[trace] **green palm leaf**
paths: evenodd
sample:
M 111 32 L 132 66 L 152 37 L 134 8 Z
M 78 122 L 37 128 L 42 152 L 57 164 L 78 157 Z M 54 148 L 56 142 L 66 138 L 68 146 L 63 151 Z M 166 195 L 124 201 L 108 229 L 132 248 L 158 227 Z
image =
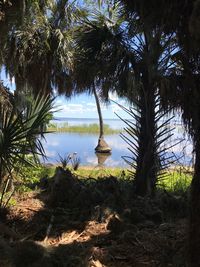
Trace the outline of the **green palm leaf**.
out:
M 0 183 L 5 173 L 11 173 L 15 166 L 21 164 L 32 164 L 30 160 L 27 160 L 26 155 L 28 153 L 33 155 L 35 160 L 37 159 L 37 155 L 45 156 L 45 152 L 39 137 L 45 133 L 44 126 L 50 113 L 52 113 L 53 107 L 54 99 L 49 96 L 38 96 L 27 109 L 17 114 L 13 111 L 9 112 L 1 108 L 0 111 L 0 177 Z

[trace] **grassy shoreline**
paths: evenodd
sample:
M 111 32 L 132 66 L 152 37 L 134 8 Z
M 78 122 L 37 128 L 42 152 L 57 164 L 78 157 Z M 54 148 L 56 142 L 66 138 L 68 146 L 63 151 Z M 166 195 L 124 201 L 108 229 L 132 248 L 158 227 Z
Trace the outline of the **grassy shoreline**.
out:
M 91 178 L 95 180 L 101 178 L 116 177 L 120 180 L 125 180 L 130 181 L 131 178 L 129 170 L 127 169 L 116 167 L 115 168 L 109 167 L 101 168 L 103 167 L 87 166 L 80 166 L 75 172 L 69 164 L 68 168 L 80 179 L 86 180 Z M 190 185 L 192 178 L 192 174 L 191 170 L 182 169 L 180 168 L 168 170 L 164 179 L 158 179 L 157 189 L 163 189 L 169 192 L 186 192 Z M 41 178 L 46 177 L 53 177 L 55 170 L 57 166 L 62 166 L 62 164 L 51 164 L 47 165 L 40 165 L 35 168 L 32 167 L 24 168 L 23 173 L 25 174 L 21 177 L 23 186 L 20 186 L 20 190 L 28 191 L 28 187 L 33 188 L 29 185 L 34 184 L 39 182 Z
M 47 127 L 47 131 L 60 132 L 78 133 L 87 134 L 95 134 L 99 133 L 99 125 L 97 124 L 84 124 L 78 125 L 72 126 L 74 125 L 68 125 L 68 123 L 50 123 Z M 121 132 L 123 130 L 118 129 L 114 129 L 109 126 L 110 125 L 104 124 L 104 133 L 107 134 L 117 134 Z

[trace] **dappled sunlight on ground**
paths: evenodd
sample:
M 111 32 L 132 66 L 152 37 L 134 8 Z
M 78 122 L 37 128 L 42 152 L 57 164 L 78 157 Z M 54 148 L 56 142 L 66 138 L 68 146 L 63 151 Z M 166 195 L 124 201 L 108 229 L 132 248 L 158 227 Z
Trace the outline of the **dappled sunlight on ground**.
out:
M 119 180 L 112 176 L 105 176 L 98 179 L 89 178 L 85 180 L 80 180 L 72 173 L 59 167 L 45 188 L 22 194 L 16 194 L 16 206 L 11 207 L 7 216 L 5 223 L 18 234 L 16 239 L 4 233 L 0 233 L 5 240 L 0 246 L 1 255 L 5 252 L 5 248 L 9 247 L 10 254 L 4 256 L 17 263 L 13 266 L 20 267 L 36 266 L 51 267 L 128 267 L 159 266 L 163 267 L 172 266 L 185 266 L 185 252 L 187 224 L 186 218 L 187 210 L 185 195 L 174 196 L 170 193 L 159 191 L 154 199 L 138 197 L 133 194 L 132 182 L 128 180 Z

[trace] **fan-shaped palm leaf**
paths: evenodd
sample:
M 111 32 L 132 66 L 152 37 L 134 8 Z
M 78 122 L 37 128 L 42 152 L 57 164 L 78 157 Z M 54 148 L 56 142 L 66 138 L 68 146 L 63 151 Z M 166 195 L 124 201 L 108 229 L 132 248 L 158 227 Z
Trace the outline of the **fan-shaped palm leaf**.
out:
M 17 114 L 13 111 L 9 112 L 1 108 L 0 113 L 1 122 L 0 133 L 0 183 L 2 180 L 4 175 L 7 173 L 11 174 L 13 169 L 16 167 L 16 164 L 31 164 L 30 160 L 27 160 L 25 156 L 27 153 L 31 153 L 36 159 L 36 155 L 45 156 L 44 150 L 39 137 L 45 132 L 41 129 L 41 125 L 44 124 L 47 117 L 52 110 L 53 106 L 53 99 L 49 97 L 39 97 L 32 103 L 32 107 L 29 107 L 27 111 Z

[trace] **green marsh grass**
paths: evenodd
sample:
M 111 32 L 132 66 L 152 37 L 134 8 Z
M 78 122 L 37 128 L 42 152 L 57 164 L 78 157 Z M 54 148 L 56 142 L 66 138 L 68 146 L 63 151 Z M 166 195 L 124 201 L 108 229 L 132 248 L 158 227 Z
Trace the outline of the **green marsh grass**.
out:
M 119 179 L 128 179 L 129 173 L 127 169 L 117 168 L 103 168 L 99 167 L 97 168 L 93 167 L 89 168 L 85 167 L 86 168 L 79 168 L 75 173 L 79 178 L 84 179 L 90 178 L 90 177 L 95 179 L 108 177 L 113 176 L 118 178 Z
M 47 128 L 47 131 L 60 132 L 79 133 L 86 134 L 90 134 L 99 133 L 99 125 L 94 123 L 95 124 L 86 124 L 78 125 L 72 126 L 74 125 L 68 125 L 68 123 L 50 123 Z M 107 134 L 116 134 L 121 132 L 123 130 L 118 129 L 114 129 L 109 126 L 110 125 L 104 124 L 104 133 Z
M 173 170 L 169 170 L 166 174 L 165 178 L 159 180 L 158 185 L 157 183 L 158 188 L 165 189 L 166 191 L 175 192 L 184 192 L 187 190 L 191 183 L 192 177 L 192 171 L 187 170 L 180 168 L 181 169 L 177 168 Z M 84 179 L 90 178 L 90 177 L 95 179 L 99 178 L 103 178 L 111 176 L 117 177 L 120 180 L 130 180 L 130 173 L 128 169 L 116 168 L 89 168 L 85 167 L 87 168 L 79 168 L 75 173 L 79 178 Z

